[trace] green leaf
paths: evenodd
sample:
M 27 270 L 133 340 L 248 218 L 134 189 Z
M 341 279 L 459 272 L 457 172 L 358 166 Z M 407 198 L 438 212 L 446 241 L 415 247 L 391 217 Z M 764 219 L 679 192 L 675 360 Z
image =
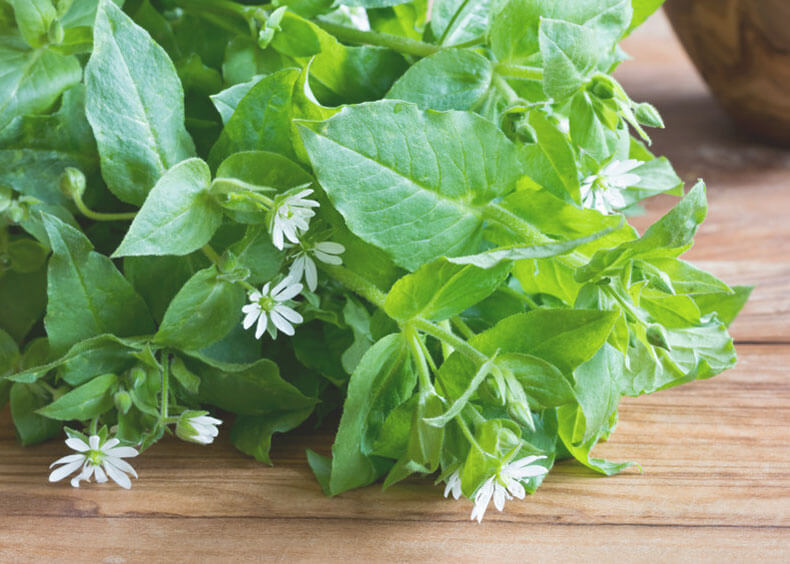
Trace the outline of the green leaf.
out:
M 121 200 L 139 205 L 166 170 L 195 154 L 194 145 L 184 125 L 183 90 L 174 66 L 163 49 L 155 43 L 147 32 L 138 26 L 114 4 L 108 0 L 99 2 L 94 30 L 94 50 L 84 72 L 87 90 L 86 113 L 96 138 L 101 159 L 102 175 L 109 189 Z
M 236 84 L 215 94 L 209 96 L 211 100 L 221 117 L 223 124 L 226 124 L 232 116 L 236 108 L 240 102 L 249 92 L 264 76 L 254 76 L 251 80 Z
M 205 357 L 193 355 L 194 359 L 185 359 L 186 366 L 201 378 L 199 397 L 201 401 L 240 415 L 257 416 L 265 416 L 291 410 L 300 410 L 314 407 L 317 402 L 315 398 L 307 397 L 293 385 L 283 379 L 277 365 L 268 359 L 263 359 L 251 364 L 230 364 L 211 361 Z
M 425 474 L 435 472 L 440 462 L 444 437 L 444 429 L 432 425 L 427 421 L 440 415 L 445 408 L 442 398 L 432 390 L 425 390 L 417 393 L 417 401 L 412 422 L 412 428 L 408 443 L 406 452 L 396 463 L 386 477 L 383 487 L 387 488 L 416 472 Z
M 362 358 L 350 380 L 339 428 L 332 449 L 332 465 L 330 481 L 330 490 L 332 495 L 371 483 L 381 475 L 383 469 L 381 463 L 370 457 L 374 439 L 389 413 L 410 396 L 416 382 L 416 377 L 411 367 L 408 350 L 402 335 L 394 334 L 383 338 L 371 347 Z
M 523 314 L 514 315 L 503 320 L 491 329 L 472 338 L 470 342 L 486 355 L 493 355 L 498 349 L 503 353 L 517 352 L 535 356 L 553 364 L 568 375 L 579 365 L 588 360 L 599 350 L 606 340 L 619 314 L 615 312 L 588 310 L 539 309 Z
M 755 286 L 733 286 L 732 293 L 728 292 L 724 293 L 720 292 L 696 294 L 692 296 L 703 315 L 714 313 L 728 326 L 733 322 L 740 311 L 744 306 Z
M 579 268 L 576 273 L 576 280 L 582 283 L 603 275 L 608 271 L 623 265 L 627 261 L 634 258 L 674 257 L 680 254 L 688 248 L 700 224 L 704 221 L 707 211 L 707 205 L 704 183 L 699 181 L 677 205 L 658 221 L 649 227 L 639 239 L 623 243 L 615 248 L 597 251 L 588 264 Z
M 653 13 L 664 3 L 664 0 L 632 0 L 633 10 L 633 16 L 627 31 L 626 33 L 629 34 L 637 27 L 641 25 Z
M 447 110 L 467 110 L 472 111 L 477 107 L 488 92 L 491 85 L 493 75 L 491 62 L 473 51 L 451 49 L 442 51 L 420 60 L 406 71 L 395 83 L 385 97 L 392 99 L 397 99 L 415 103 L 422 109 Z
M 185 350 L 199 350 L 223 338 L 241 320 L 241 309 L 245 299 L 245 293 L 242 287 L 226 280 L 218 274 L 217 267 L 213 265 L 194 274 L 173 299 L 166 311 L 158 331 L 154 337 L 156 343 Z
M 82 73 L 80 63 L 75 56 L 64 56 L 47 49 L 30 50 L 19 41 L 7 37 L 0 39 L 0 102 L 0 129 L 7 125 L 13 118 L 26 114 L 40 113 L 49 109 L 64 91 L 80 82 Z
M 222 212 L 209 195 L 211 173 L 205 162 L 197 158 L 183 161 L 167 171 L 157 182 L 146 198 L 142 207 L 135 217 L 121 244 L 112 256 L 167 255 L 186 255 L 207 244 L 221 223 Z
M 574 443 L 573 438 L 577 423 L 583 416 L 581 408 L 574 405 L 568 405 L 558 408 L 557 412 L 559 421 L 559 436 L 568 452 L 577 460 L 592 470 L 608 476 L 616 474 L 627 468 L 636 465 L 632 462 L 616 463 L 603 459 L 591 457 L 591 451 L 598 441 L 597 436 L 582 444 Z
M 524 151 L 526 160 L 527 175 L 560 199 L 579 201 L 579 175 L 573 150 L 567 138 L 548 118 L 543 112 L 535 111 L 529 113 L 529 123 L 537 135 L 536 143 L 525 146 Z
M 198 253 L 184 257 L 172 256 L 160 256 L 128 257 L 123 260 L 124 273 L 139 294 L 146 302 L 155 320 L 161 322 L 167 308 L 173 298 L 187 281 L 199 270 L 209 264 L 202 254 Z
M 272 437 L 274 433 L 284 433 L 297 427 L 305 421 L 313 411 L 312 406 L 305 409 L 290 411 L 276 412 L 262 416 L 238 415 L 234 421 L 230 436 L 232 444 L 242 452 L 254 457 L 258 461 L 271 465 L 270 452 Z
M 239 223 L 262 224 L 266 222 L 266 214 L 257 203 L 243 200 L 239 203 L 230 198 L 234 193 L 245 194 L 252 190 L 242 188 L 246 185 L 256 187 L 258 191 L 274 191 L 284 192 L 293 188 L 314 182 L 314 178 L 298 164 L 280 154 L 266 151 L 244 151 L 232 154 L 219 165 L 213 185 L 213 191 L 223 206 L 227 214 Z
M 2 378 L 6 376 L 15 369 L 20 357 L 20 351 L 15 341 L 9 334 L 4 331 L 0 330 L 0 382 L 2 382 Z M 4 403 L 0 402 L 0 409 Z
M 388 252 L 397 264 L 411 270 L 442 256 L 455 256 L 476 252 L 483 223 L 481 208 L 487 203 L 510 192 L 522 171 L 517 150 L 497 127 L 480 117 L 462 112 L 422 112 L 414 105 L 402 102 L 382 101 L 348 108 L 325 122 L 302 122 L 302 137 L 319 181 L 337 210 L 343 215 L 349 227 L 356 235 Z
M 57 12 L 51 0 L 8 0 L 14 9 L 17 25 L 21 34 L 29 45 L 34 48 L 38 48 L 44 46 L 48 41 L 47 36 L 50 26 L 57 16 Z
M 542 18 L 539 32 L 540 50 L 544 65 L 544 89 L 547 96 L 558 101 L 563 100 L 571 96 L 585 84 L 595 70 L 599 59 L 607 47 L 606 42 L 592 29 L 566 21 Z
M 74 420 L 84 421 L 101 415 L 113 407 L 112 390 L 118 379 L 115 374 L 104 374 L 93 379 L 65 394 L 52 403 L 37 410 L 38 414 L 49 418 L 63 421 Z
M 0 329 L 9 333 L 16 341 L 21 342 L 39 320 L 44 313 L 47 301 L 47 282 L 46 269 L 42 268 L 36 272 L 23 274 L 10 271 L 0 277 L 0 309 L 3 313 L 0 317 Z
M 78 386 L 100 375 L 111 373 L 120 374 L 137 364 L 137 359 L 133 355 L 143 349 L 139 344 L 127 339 L 120 339 L 112 335 L 100 335 L 76 343 L 61 357 L 54 361 L 42 365 L 31 367 L 10 377 L 15 381 L 31 383 L 42 377 L 51 371 L 57 369 L 59 378 L 73 386 Z
M 258 81 L 240 101 L 232 115 L 225 125 L 219 138 L 210 153 L 209 161 L 213 169 L 226 158 L 234 153 L 242 151 L 257 151 L 264 150 L 281 154 L 291 158 L 295 157 L 290 137 L 290 124 L 292 117 L 292 92 L 300 71 L 296 69 L 283 69 Z
M 59 422 L 40 415 L 35 411 L 48 402 L 48 398 L 40 388 L 33 384 L 14 383 L 10 390 L 9 401 L 11 414 L 20 442 L 24 447 L 42 442 L 59 434 L 61 427 Z
M 497 364 L 500 368 L 508 370 L 514 375 L 523 388 L 528 398 L 530 407 L 539 410 L 557 407 L 575 401 L 574 393 L 568 380 L 556 366 L 538 357 L 520 353 L 507 353 L 497 356 Z
M 462 0 L 434 0 L 430 26 L 434 36 L 439 39 L 438 43 L 444 46 L 452 46 L 484 36 L 487 28 L 491 0 L 480 0 L 476 1 Z
M 492 268 L 486 269 L 471 265 L 454 264 L 444 259 L 439 259 L 421 267 L 416 271 L 398 280 L 387 295 L 384 309 L 390 317 L 401 322 L 420 317 L 434 321 L 441 321 L 457 315 L 490 295 L 504 282 L 510 271 L 511 265 L 505 261 Z
M 574 391 L 583 415 L 583 425 L 578 422 L 574 430 L 573 444 L 584 443 L 608 431 L 610 419 L 616 411 L 620 398 L 619 383 L 624 366 L 624 359 L 621 353 L 609 344 L 605 344 L 590 360 L 580 365 L 574 372 L 575 385 Z
M 93 336 L 108 333 L 121 337 L 147 334 L 153 332 L 153 323 L 145 303 L 116 268 L 110 259 L 94 251 L 90 242 L 81 232 L 51 215 L 42 214 L 53 252 L 48 267 L 48 303 L 45 324 L 52 351 L 62 353 L 75 343 Z

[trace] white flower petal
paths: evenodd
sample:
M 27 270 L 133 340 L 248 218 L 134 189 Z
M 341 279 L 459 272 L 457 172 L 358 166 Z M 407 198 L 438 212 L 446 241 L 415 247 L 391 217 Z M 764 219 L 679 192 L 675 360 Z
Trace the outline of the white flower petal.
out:
M 257 325 L 255 333 L 255 338 L 260 339 L 265 331 L 267 327 L 268 321 L 268 317 L 265 312 L 261 312 L 260 316 L 259 316 Z
M 69 461 L 69 463 L 63 465 L 51 472 L 48 478 L 50 482 L 56 482 L 62 479 L 70 474 L 79 468 L 83 464 L 84 456 L 82 459 Z M 83 456 L 81 455 L 71 455 L 74 456 Z
M 81 462 L 85 460 L 85 455 L 81 454 L 71 454 L 73 455 L 68 455 L 61 458 L 53 462 L 49 467 L 51 468 L 58 464 L 66 464 L 78 460 Z
M 84 452 L 89 451 L 91 447 L 87 444 L 80 438 L 68 438 L 65 442 L 68 447 L 78 452 Z
M 483 518 L 494 491 L 494 478 L 492 477 L 487 480 L 479 489 L 475 496 L 474 506 L 471 517 L 472 520 L 477 519 L 479 524 Z
M 518 460 L 514 461 L 507 465 L 507 469 L 510 471 L 524 468 L 529 465 L 538 460 L 546 459 L 546 456 L 542 455 L 529 455 L 531 456 L 524 457 Z
M 289 336 L 294 336 L 295 331 L 292 325 L 281 315 L 275 310 L 272 310 L 270 313 L 271 319 L 275 327 L 285 334 Z
M 206 425 L 218 425 L 222 424 L 222 420 L 206 415 L 202 415 L 194 418 L 193 417 L 193 421 L 199 424 Z
M 99 466 L 95 466 L 95 474 L 97 483 L 103 483 L 107 482 L 108 479 L 106 474 L 104 470 Z
M 249 329 L 258 319 L 261 314 L 261 310 L 258 306 L 256 309 L 248 311 L 243 321 L 242 325 L 245 330 Z
M 496 483 L 494 487 L 493 499 L 495 508 L 501 512 L 504 508 L 506 497 L 506 493 L 505 488 L 498 483 Z
M 293 262 L 290 268 L 288 277 L 294 280 L 301 280 L 303 275 L 305 271 L 305 262 L 307 258 L 305 255 L 299 255 Z
M 114 482 L 120 486 L 125 489 L 131 489 L 131 481 L 127 475 L 116 468 L 111 464 L 106 461 L 103 462 L 104 468 L 109 476 Z M 97 467 L 97 475 L 99 470 Z M 105 479 L 106 482 L 106 476 Z
M 100 437 L 97 435 L 91 435 L 89 438 L 89 443 L 90 449 L 94 451 L 98 451 L 100 446 Z
M 304 286 L 300 283 L 294 284 L 293 283 L 278 292 L 276 290 L 272 292 L 272 297 L 275 301 L 279 302 L 283 302 L 293 298 L 301 292 Z M 287 277 L 284 282 L 292 282 Z
M 110 438 L 112 439 L 108 439 L 105 443 L 103 443 L 100 450 L 103 452 L 105 452 L 119 444 L 120 444 L 121 441 L 116 438 Z
M 335 242 L 329 241 L 323 241 L 325 242 L 320 242 L 315 245 L 316 250 L 319 250 L 325 253 L 337 255 L 341 254 L 345 252 L 345 247 L 341 244 Z
M 342 265 L 342 260 L 339 256 L 328 254 L 316 249 L 314 252 L 314 256 L 319 260 L 327 264 L 336 265 Z
M 106 455 L 114 457 L 135 457 L 139 454 L 137 450 L 132 447 L 126 446 L 121 446 L 110 449 L 105 452 Z
M 315 291 L 317 287 L 317 269 L 316 265 L 314 261 L 308 257 L 305 257 L 305 277 L 308 287 L 311 291 Z
M 109 464 L 111 464 L 120 470 L 127 473 L 132 475 L 136 478 L 138 477 L 137 473 L 131 465 L 122 459 L 110 456 L 109 456 L 104 460 Z
M 298 312 L 291 308 L 287 306 L 283 305 L 278 305 L 272 310 L 282 316 L 290 322 L 295 324 L 302 323 L 304 319 Z

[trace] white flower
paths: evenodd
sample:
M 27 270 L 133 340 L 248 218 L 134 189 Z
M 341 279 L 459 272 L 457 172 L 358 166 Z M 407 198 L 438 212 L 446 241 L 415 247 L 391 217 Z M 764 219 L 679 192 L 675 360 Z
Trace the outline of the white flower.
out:
M 270 283 L 266 283 L 260 291 L 252 292 L 249 297 L 251 303 L 247 304 L 242 308 L 242 312 L 246 314 L 243 321 L 243 328 L 248 329 L 257 322 L 257 326 L 255 334 L 256 339 L 260 339 L 267 328 L 272 338 L 276 338 L 277 329 L 290 336 L 294 334 L 293 324 L 301 323 L 304 319 L 299 313 L 284 303 L 293 298 L 301 292 L 303 287 L 301 283 L 296 283 L 289 277 L 287 277 L 270 290 Z M 269 317 L 273 325 L 268 325 Z
M 320 203 L 305 198 L 313 193 L 313 189 L 305 189 L 296 194 L 287 196 L 277 203 L 272 211 L 269 227 L 273 243 L 281 251 L 284 247 L 284 238 L 295 244 L 299 243 L 298 236 L 309 229 L 309 221 L 315 214 L 312 208 L 319 207 Z
M 121 458 L 138 456 L 138 451 L 132 447 L 124 446 L 117 446 L 121 442 L 115 438 L 109 439 L 102 444 L 99 435 L 91 435 L 87 445 L 81 438 L 70 438 L 65 441 L 67 446 L 79 453 L 65 456 L 50 464 L 50 468 L 59 464 L 63 465 L 52 471 L 49 477 L 50 482 L 59 481 L 81 467 L 81 472 L 71 480 L 71 486 L 78 487 L 81 480 L 89 481 L 93 475 L 100 484 L 106 482 L 109 477 L 120 486 L 126 489 L 132 487 L 128 474 L 138 477 L 134 468 Z
M 510 463 L 501 468 L 497 475 L 491 477 L 480 487 L 475 496 L 474 507 L 470 518 L 481 522 L 488 506 L 493 496 L 494 504 L 498 511 L 502 511 L 506 500 L 510 500 L 514 497 L 521 499 L 525 497 L 526 491 L 521 481 L 525 479 L 542 475 L 548 472 L 547 468 L 532 463 L 538 460 L 546 458 L 545 456 L 529 456 Z
M 448 497 L 448 494 L 452 493 L 454 499 L 458 500 L 462 494 L 460 473 L 457 469 L 447 478 L 446 482 L 446 486 L 444 492 L 444 498 Z
M 179 418 L 176 425 L 176 435 L 184 440 L 194 442 L 205 445 L 212 443 L 219 433 L 217 426 L 222 424 L 222 421 L 208 415 L 207 411 L 185 411 Z
M 317 259 L 327 264 L 336 265 L 342 265 L 342 260 L 339 255 L 345 252 L 345 247 L 341 244 L 329 241 L 324 241 L 311 246 L 301 244 L 301 250 L 297 253 L 289 271 L 289 277 L 296 281 L 301 280 L 303 276 L 310 290 L 315 291 L 317 284 L 317 268 L 315 263 L 310 256 L 311 254 Z
M 619 209 L 626 207 L 626 202 L 621 190 L 634 185 L 640 180 L 640 176 L 629 171 L 640 166 L 644 162 L 634 159 L 629 159 L 624 161 L 614 160 L 596 174 L 585 178 L 580 189 L 580 194 L 583 207 L 597 210 L 604 214 L 609 214 Z

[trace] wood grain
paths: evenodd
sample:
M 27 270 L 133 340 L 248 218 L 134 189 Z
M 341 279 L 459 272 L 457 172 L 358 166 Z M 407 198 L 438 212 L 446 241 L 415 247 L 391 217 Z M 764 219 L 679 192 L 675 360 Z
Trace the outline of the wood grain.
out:
M 790 83 L 790 35 L 786 32 L 790 24 L 790 5 L 784 0 L 668 0 L 666 9 L 680 38 L 700 71 L 721 103 L 743 128 L 754 134 L 786 146 L 790 145 L 790 98 L 787 94 Z
M 59 557 L 59 548 L 82 539 L 92 539 L 79 553 L 83 557 L 132 559 L 178 557 L 185 548 L 201 558 L 255 559 L 260 556 L 319 560 L 348 554 L 344 541 L 354 537 L 353 553 L 362 559 L 409 559 L 431 554 L 434 559 L 488 560 L 528 553 L 579 560 L 618 555 L 618 559 L 689 558 L 713 560 L 734 555 L 756 555 L 772 546 L 778 561 L 788 554 L 790 534 L 790 387 L 785 368 L 790 362 L 790 346 L 750 346 L 741 346 L 738 368 L 709 382 L 699 382 L 651 396 L 623 401 L 617 433 L 595 453 L 616 460 L 632 459 L 641 463 L 644 472 L 632 471 L 604 479 L 572 462 L 561 462 L 537 493 L 523 502 L 509 502 L 504 513 L 491 512 L 482 526 L 467 522 L 471 503 L 441 499 L 441 490 L 426 480 L 413 480 L 384 492 L 375 486 L 326 499 L 307 469 L 303 453 L 306 446 L 325 450 L 331 438 L 325 433 L 304 432 L 275 443 L 272 468 L 257 464 L 234 451 L 225 438 L 207 449 L 167 439 L 135 462 L 141 477 L 128 492 L 96 484 L 76 490 L 65 484 L 46 484 L 47 464 L 67 450 L 58 442 L 22 449 L 13 440 L 6 411 L 0 423 L 0 493 L 3 511 L 0 520 L 0 561 Z
M 0 562 L 243 562 L 265 560 L 306 561 L 454 561 L 687 562 L 790 562 L 790 328 L 789 316 L 790 236 L 790 153 L 758 145 L 733 130 L 659 16 L 625 44 L 637 60 L 625 63 L 617 75 L 635 99 L 653 102 L 665 116 L 669 129 L 654 134 L 656 152 L 667 154 L 688 181 L 703 174 L 709 182 L 710 214 L 689 257 L 732 283 L 758 283 L 753 298 L 731 330 L 740 344 L 738 367 L 722 376 L 621 403 L 619 427 L 609 442 L 598 447 L 596 454 L 615 460 L 637 460 L 643 468 L 605 479 L 572 462 L 560 463 L 537 493 L 524 501 L 509 502 L 503 514 L 492 509 L 481 526 L 468 521 L 472 503 L 442 499 L 440 489 L 426 480 L 412 480 L 383 492 L 374 486 L 329 499 L 322 495 L 305 462 L 305 447 L 328 453 L 332 430 L 299 429 L 287 439 L 275 437 L 271 469 L 234 451 L 223 432 L 218 443 L 204 448 L 166 438 L 134 462 L 140 474 L 131 491 L 93 484 L 79 489 L 46 482 L 48 464 L 68 450 L 60 440 L 24 449 L 15 442 L 7 409 L 0 412 Z M 671 198 L 653 200 L 638 224 L 642 230 L 671 206 Z

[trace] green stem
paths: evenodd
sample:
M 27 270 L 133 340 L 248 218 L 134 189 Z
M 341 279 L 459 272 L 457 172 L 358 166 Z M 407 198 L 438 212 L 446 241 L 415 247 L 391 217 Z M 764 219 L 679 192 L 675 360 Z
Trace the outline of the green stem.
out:
M 249 183 L 236 178 L 218 177 L 213 180 L 211 188 L 213 190 L 216 186 L 229 185 L 233 187 L 248 191 L 247 196 L 255 199 L 263 203 L 270 209 L 274 207 L 275 203 L 272 199 L 267 197 L 260 193 L 260 191 L 263 187 Z
M 434 389 L 431 381 L 430 372 L 426 360 L 424 352 L 420 344 L 420 337 L 416 330 L 412 327 L 406 327 L 405 331 L 410 348 L 417 368 L 420 386 L 420 390 L 425 391 Z
M 98 421 L 99 421 L 98 417 L 94 417 L 91 421 L 89 428 L 89 435 L 96 435 L 98 431 Z
M 341 266 L 334 266 L 321 263 L 320 266 L 328 274 L 347 288 L 358 294 L 380 309 L 384 309 L 384 304 L 387 296 L 382 292 L 373 284 L 357 274 Z
M 204 255 L 215 265 L 219 267 L 221 262 L 221 258 L 217 252 L 207 243 L 201 249 Z
M 168 418 L 169 385 L 169 355 L 164 352 L 162 362 L 162 378 L 161 395 L 160 418 L 160 423 L 164 425 Z
M 453 326 L 467 339 L 474 337 L 475 333 L 460 317 L 456 316 L 450 319 Z
M 461 414 L 458 414 L 454 419 L 459 426 L 462 432 L 467 439 L 471 445 L 475 446 L 478 450 L 483 451 L 483 450 L 478 443 L 475 438 Z
M 372 31 L 366 31 L 322 20 L 316 20 L 314 23 L 340 40 L 345 42 L 361 44 L 366 44 L 386 47 L 403 54 L 425 57 L 440 51 L 441 47 L 412 39 L 391 34 Z
M 501 76 L 512 78 L 531 80 L 543 80 L 543 70 L 538 67 L 528 67 L 503 63 L 496 63 L 494 67 L 494 71 Z
M 532 225 L 517 216 L 500 205 L 491 203 L 487 205 L 483 208 L 483 214 L 486 219 L 493 221 L 503 226 L 521 238 L 523 244 L 529 245 L 542 244 L 554 242 L 552 239 L 545 235 Z
M 534 301 L 528 296 L 523 292 L 518 291 L 503 284 L 498 290 L 503 292 L 521 301 L 531 309 L 539 309 L 541 306 Z
M 481 364 L 488 361 L 488 357 L 464 340 L 447 330 L 423 318 L 417 318 L 412 321 L 412 325 L 416 328 L 450 345 L 456 350 L 468 357 L 476 363 Z
M 117 213 L 107 213 L 94 211 L 87 207 L 83 201 L 81 196 L 76 192 L 73 196 L 73 200 L 77 208 L 84 216 L 97 221 L 124 221 L 133 220 L 136 215 L 136 212 Z
M 506 99 L 507 104 L 511 106 L 524 104 L 524 101 L 501 75 L 495 74 L 493 78 L 494 85 Z

